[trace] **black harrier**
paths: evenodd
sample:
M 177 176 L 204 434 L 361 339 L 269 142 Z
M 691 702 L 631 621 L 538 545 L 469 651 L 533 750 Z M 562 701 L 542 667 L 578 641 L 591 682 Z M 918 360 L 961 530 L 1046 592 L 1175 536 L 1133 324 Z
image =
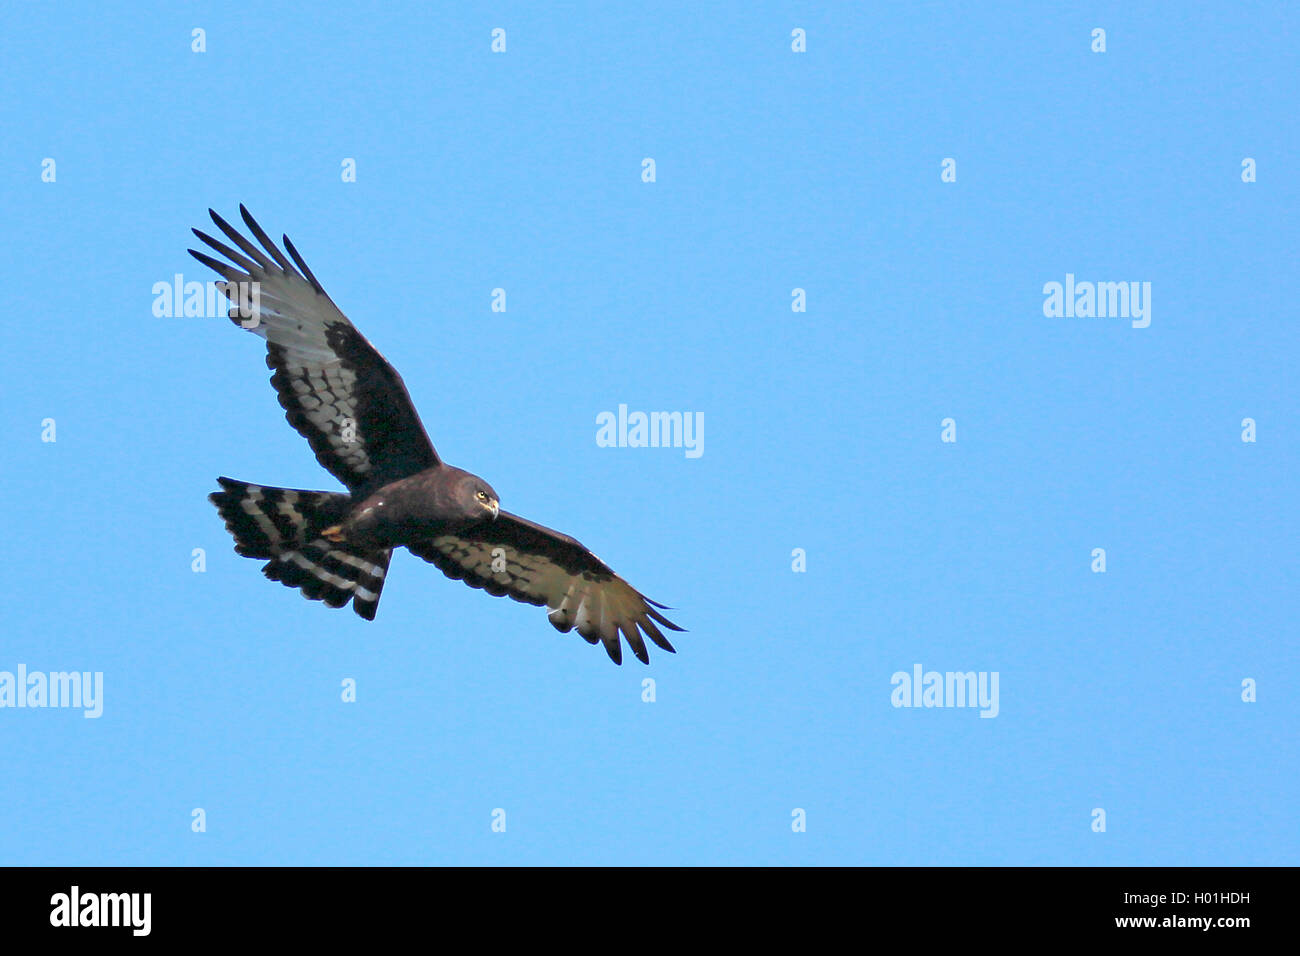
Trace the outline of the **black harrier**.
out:
M 497 493 L 483 479 L 441 461 L 423 427 L 400 376 L 333 303 L 286 235 L 283 240 L 292 264 L 241 205 L 242 217 L 261 249 L 210 209 L 212 220 L 239 251 L 196 229 L 197 237 L 231 262 L 233 266 L 191 249 L 189 253 L 227 280 L 220 287 L 232 301 L 231 320 L 266 339 L 271 380 L 290 424 L 308 440 L 320 463 L 349 489 L 350 494 L 265 487 L 219 477 L 222 490 L 211 495 L 242 556 L 266 560 L 265 575 L 337 608 L 351 600 L 356 614 L 373 621 L 393 548 L 402 546 L 452 577 L 491 594 L 549 608 L 548 620 L 563 633 L 575 628 L 590 643 L 601 641 L 614 663 L 621 663 L 620 630 L 638 659 L 649 663 L 642 632 L 665 651 L 675 650 L 655 624 L 681 632 L 656 609 L 666 607 L 644 597 L 576 540 L 500 509 Z

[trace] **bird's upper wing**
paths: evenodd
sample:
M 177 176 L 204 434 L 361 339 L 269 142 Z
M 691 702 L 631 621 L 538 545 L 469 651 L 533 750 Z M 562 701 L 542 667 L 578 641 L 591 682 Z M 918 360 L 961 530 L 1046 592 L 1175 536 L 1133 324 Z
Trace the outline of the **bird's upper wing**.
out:
M 262 248 L 258 247 L 210 209 L 213 221 L 238 250 L 196 229 L 194 235 L 235 265 L 231 266 L 191 248 L 190 254 L 225 278 L 222 288 L 233 303 L 230 319 L 266 339 L 271 380 L 290 424 L 307 439 L 321 464 L 357 495 L 441 463 L 397 372 L 356 329 L 325 292 L 286 235 L 283 240 L 298 269 L 286 258 L 241 204 L 242 219 Z M 256 283 L 257 297 L 241 292 L 230 283 Z M 239 303 L 258 305 L 254 315 L 240 315 Z
M 492 594 L 551 609 L 548 618 L 561 633 L 575 628 L 591 644 L 601 641 L 614 663 L 621 663 L 620 630 L 638 659 L 648 664 L 648 654 L 639 629 L 658 646 L 672 653 L 674 649 L 655 624 L 677 631 L 683 631 L 655 609 L 668 609 L 644 597 L 575 539 L 502 510 L 496 519 L 455 534 L 442 535 L 406 546 L 413 554 L 438 566 L 447 576 Z

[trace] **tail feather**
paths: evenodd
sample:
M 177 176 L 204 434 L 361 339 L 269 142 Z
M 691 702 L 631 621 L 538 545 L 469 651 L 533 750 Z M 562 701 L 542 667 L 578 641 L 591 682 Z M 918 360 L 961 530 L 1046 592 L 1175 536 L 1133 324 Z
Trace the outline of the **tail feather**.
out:
M 223 490 L 209 496 L 235 540 L 235 551 L 242 556 L 269 560 L 262 570 L 268 578 L 302 590 L 304 596 L 338 608 L 352 600 L 356 614 L 373 621 L 391 555 L 391 549 L 369 550 L 331 542 L 319 536 L 321 531 L 345 519 L 352 500 L 348 494 L 265 487 L 222 477 L 218 479 Z
M 247 557 L 268 559 L 310 541 L 323 529 L 342 520 L 346 516 L 351 500 L 348 494 L 264 487 L 220 476 L 217 480 L 224 490 L 210 494 L 209 499 L 217 508 L 236 543 L 236 552 Z
M 391 555 L 391 549 L 366 552 L 354 551 L 320 537 L 299 548 L 282 553 L 271 560 L 263 569 L 267 577 L 291 587 L 299 588 L 307 599 L 321 600 L 331 607 L 340 608 L 351 599 L 356 613 L 367 620 L 374 619 Z

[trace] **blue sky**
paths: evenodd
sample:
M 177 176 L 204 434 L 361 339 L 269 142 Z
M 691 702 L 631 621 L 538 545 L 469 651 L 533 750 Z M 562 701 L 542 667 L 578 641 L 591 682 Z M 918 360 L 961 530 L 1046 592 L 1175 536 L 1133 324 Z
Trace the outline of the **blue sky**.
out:
M 1295 11 L 1280 4 L 654 4 L 347 5 L 18 5 L 4 30 L 0 183 L 8 320 L 1 325 L 7 601 L 0 605 L 0 670 L 102 672 L 103 716 L 66 709 L 0 708 L 0 864 L 1276 864 L 1297 862 L 1297 428 Z M 375 623 L 301 599 L 237 555 L 207 497 L 219 474 L 283 487 L 337 489 L 275 403 L 259 340 L 216 318 L 154 317 L 154 283 L 208 277 L 184 252 L 210 206 L 232 218 L 243 201 L 274 236 L 287 231 L 331 296 L 402 373 L 441 456 L 490 480 L 507 508 L 578 537 L 688 628 L 672 654 L 618 666 L 533 608 L 474 592 L 406 553 L 396 555 Z M 595 416 L 618 408 L 703 414 L 704 450 L 598 447 Z M 1118 317 L 1046 317 L 1043 289 L 1066 278 L 1151 284 L 1149 327 Z M 997 672 L 999 709 L 893 707 L 894 673 Z

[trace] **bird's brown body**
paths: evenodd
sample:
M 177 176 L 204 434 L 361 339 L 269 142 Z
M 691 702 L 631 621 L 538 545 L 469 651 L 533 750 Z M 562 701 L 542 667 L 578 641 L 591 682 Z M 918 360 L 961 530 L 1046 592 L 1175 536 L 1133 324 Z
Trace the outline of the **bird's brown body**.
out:
M 439 464 L 414 475 L 388 483 L 355 504 L 345 521 L 324 530 L 323 536 L 336 543 L 348 542 L 375 548 L 392 548 L 462 531 L 497 518 L 499 511 L 499 496 L 482 479 L 461 469 Z

